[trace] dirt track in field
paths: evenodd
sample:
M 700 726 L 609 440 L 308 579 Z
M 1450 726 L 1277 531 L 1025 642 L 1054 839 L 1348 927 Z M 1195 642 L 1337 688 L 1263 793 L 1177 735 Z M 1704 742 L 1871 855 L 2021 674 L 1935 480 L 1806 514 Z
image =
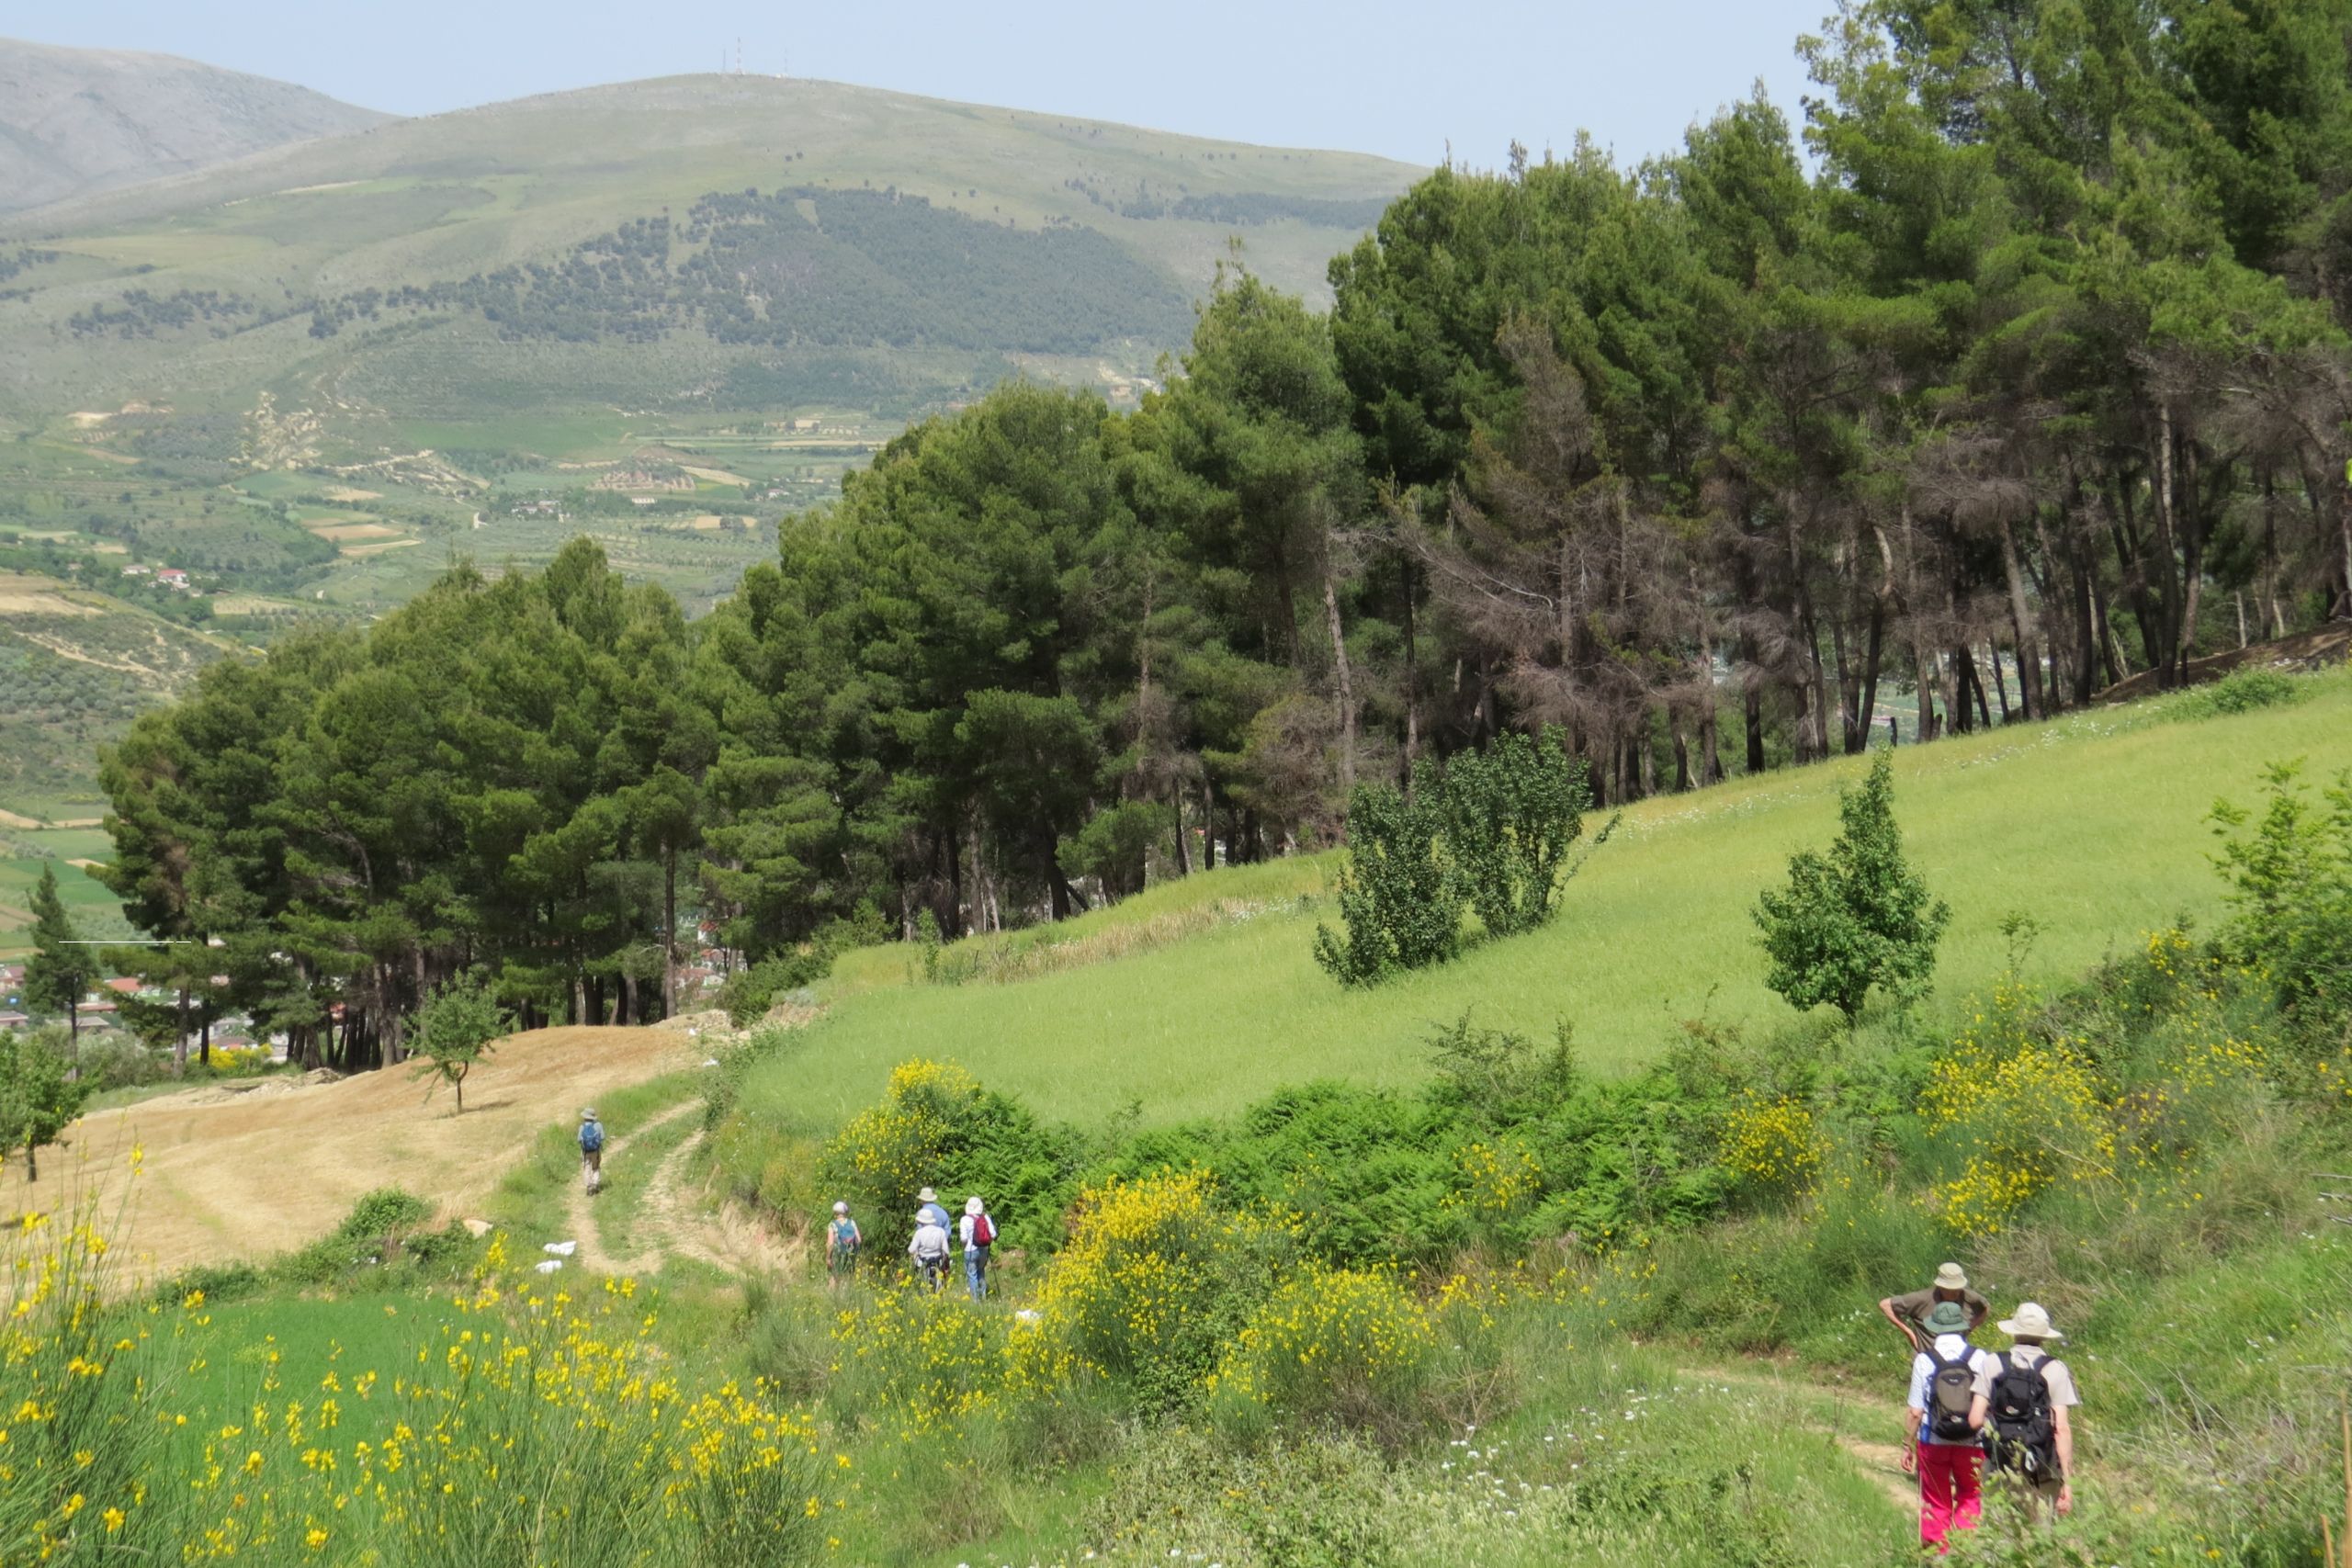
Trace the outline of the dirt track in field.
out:
M 568 1123 L 597 1096 L 700 1061 L 705 1053 L 681 1031 L 582 1027 L 532 1032 L 505 1041 L 469 1077 L 462 1119 L 445 1086 L 432 1094 L 403 1067 L 298 1088 L 274 1082 L 237 1094 L 211 1086 L 93 1114 L 68 1131 L 66 1148 L 42 1150 L 40 1181 L 28 1185 L 17 1156 L 0 1168 L 0 1214 L 96 1202 L 101 1225 L 142 1273 L 164 1274 L 189 1265 L 262 1258 L 305 1244 L 334 1227 L 360 1195 L 379 1186 L 401 1185 L 458 1214 L 472 1212 L 549 1123 Z M 130 1179 L 133 1145 L 144 1146 L 144 1174 Z

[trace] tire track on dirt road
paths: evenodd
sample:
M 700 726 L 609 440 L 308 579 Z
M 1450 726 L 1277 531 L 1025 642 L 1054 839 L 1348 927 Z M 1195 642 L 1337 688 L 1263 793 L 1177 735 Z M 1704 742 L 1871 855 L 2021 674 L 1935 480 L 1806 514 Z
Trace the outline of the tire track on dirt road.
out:
M 800 1264 L 801 1247 L 772 1231 L 731 1200 L 710 1209 L 707 1179 L 698 1190 L 689 1191 L 693 1156 L 702 1145 L 703 1132 L 697 1128 L 664 1155 L 646 1178 L 636 1228 L 638 1249 L 624 1255 L 607 1247 L 594 1212 L 597 1203 L 577 1181 L 569 1189 L 566 1218 L 576 1247 L 571 1261 L 579 1268 L 615 1276 L 650 1277 L 673 1256 L 693 1260 L 730 1275 L 752 1269 L 787 1275 Z M 702 1110 L 700 1100 L 689 1100 L 606 1144 L 605 1167 L 609 1184 L 615 1160 L 639 1138 Z

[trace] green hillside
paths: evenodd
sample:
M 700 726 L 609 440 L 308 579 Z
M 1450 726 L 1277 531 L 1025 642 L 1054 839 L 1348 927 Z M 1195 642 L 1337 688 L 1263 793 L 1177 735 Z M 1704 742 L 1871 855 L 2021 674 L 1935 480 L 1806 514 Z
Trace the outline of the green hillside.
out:
M 1182 339 L 1192 299 L 1238 232 L 1253 267 L 1287 288 L 1321 293 L 1325 261 L 1369 224 L 1414 171 L 1368 156 L 1257 148 L 819 83 L 728 76 L 677 78 L 591 89 L 379 127 L 361 134 L 267 152 L 223 168 L 19 215 L 13 227 L 25 239 L 0 321 L 23 353 L 0 391 L 0 406 L 24 419 L 135 400 L 242 412 L 263 389 L 321 416 L 328 435 L 371 450 L 427 413 L 600 404 L 763 407 L 855 400 L 902 408 L 1001 376 L 1008 354 L 1077 354 L 1132 374 Z M 667 266 L 643 244 L 655 232 L 667 240 Z
M 1322 1077 L 1400 1085 L 1426 1076 L 1425 1035 L 1470 1010 L 1476 1023 L 1544 1038 L 1566 1019 L 1586 1062 L 1618 1072 L 1656 1057 L 1693 1017 L 1763 1033 L 1792 1017 L 1765 988 L 1750 908 L 1796 849 L 1824 843 L 1835 829 L 1837 790 L 1860 773 L 1851 761 L 1636 804 L 1564 893 L 1560 916 L 1535 934 L 1473 948 L 1463 959 L 1367 990 L 1341 990 L 1314 965 L 1308 949 L 1316 920 L 1336 919 L 1324 893 L 1340 861 L 1330 854 L 1195 874 L 1061 927 L 949 945 L 934 972 L 964 983 L 923 983 L 920 957 L 899 946 L 851 954 L 836 968 L 829 1013 L 799 1048 L 747 1089 L 747 1105 L 783 1124 L 825 1133 L 875 1097 L 893 1066 L 913 1057 L 951 1059 L 1051 1115 L 1092 1122 L 1138 1100 L 1147 1124 L 1234 1112 L 1281 1085 Z M 2005 959 L 2004 916 L 2030 908 L 2048 928 L 2033 953 L 2035 974 L 2068 977 L 2179 917 L 2210 918 L 2220 905 L 2204 814 L 2217 796 L 2252 797 L 2264 761 L 2304 757 L 2321 773 L 2352 765 L 2352 679 L 2334 675 L 2303 705 L 2191 723 L 2171 716 L 2196 694 L 1897 750 L 1898 808 L 1914 861 L 1956 913 L 1940 954 L 1932 1013 L 1951 1016 L 1986 988 Z
M 129 590 L 106 562 L 190 571 L 194 597 L 134 602 L 253 641 L 304 615 L 364 618 L 403 603 L 459 554 L 490 567 L 545 562 L 569 537 L 590 535 L 629 578 L 661 583 L 698 614 L 775 549 L 775 521 L 835 494 L 842 475 L 910 423 L 1016 376 L 1080 384 L 1132 407 L 1238 235 L 1250 265 L 1288 288 L 1324 297 L 1324 270 L 1416 172 L 1368 156 L 1251 147 L 820 83 L 717 75 L 644 82 L 538 97 L 275 148 L 213 168 L 10 215 L 0 245 L 0 537 L 90 568 L 79 579 L 119 598 Z M 41 755 L 0 771 L 0 807 L 46 816 L 26 791 L 88 795 L 94 750 L 129 716 L 108 710 L 76 755 Z

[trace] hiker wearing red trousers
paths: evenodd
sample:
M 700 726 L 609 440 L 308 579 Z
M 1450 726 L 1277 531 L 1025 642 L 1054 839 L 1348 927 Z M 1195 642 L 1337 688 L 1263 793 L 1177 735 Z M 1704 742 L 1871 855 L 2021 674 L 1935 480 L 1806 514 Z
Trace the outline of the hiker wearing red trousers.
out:
M 1923 1543 L 1946 1552 L 1951 1532 L 1976 1528 L 1981 1511 L 1982 1435 L 1973 1413 L 1975 1382 L 1992 1358 L 1968 1344 L 1969 1310 L 1958 1302 L 1938 1303 L 1922 1321 L 1924 1348 L 1914 1356 L 1908 1399 L 1905 1468 L 1916 1470 L 1921 1491 L 1920 1536 Z

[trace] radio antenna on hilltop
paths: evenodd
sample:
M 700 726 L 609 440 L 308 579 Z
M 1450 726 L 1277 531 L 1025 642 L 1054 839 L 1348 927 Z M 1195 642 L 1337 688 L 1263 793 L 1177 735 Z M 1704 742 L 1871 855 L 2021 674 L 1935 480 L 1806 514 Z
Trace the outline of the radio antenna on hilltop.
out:
M 743 73 L 742 47 L 742 39 L 739 36 L 735 41 L 734 72 L 739 76 Z

